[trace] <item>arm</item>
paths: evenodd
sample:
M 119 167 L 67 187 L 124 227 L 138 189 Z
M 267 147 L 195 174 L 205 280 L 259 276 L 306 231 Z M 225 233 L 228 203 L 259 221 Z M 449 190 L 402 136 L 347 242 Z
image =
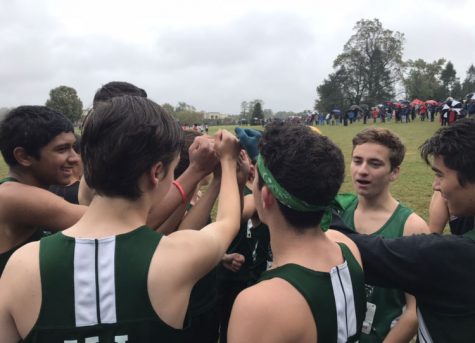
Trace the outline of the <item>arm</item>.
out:
M 40 188 L 18 183 L 13 184 L 8 187 L 4 187 L 3 197 L 8 201 L 2 201 L 2 210 L 4 220 L 9 223 L 14 223 L 14 226 L 33 227 L 31 226 L 46 228 L 53 230 L 62 230 L 68 228 L 76 223 L 82 216 L 88 207 L 72 204 L 52 193 L 46 190 Z
M 7 343 L 15 343 L 19 342 L 21 338 L 19 334 L 12 316 L 10 311 L 8 301 L 11 297 L 10 293 L 11 285 L 9 285 L 9 280 L 4 277 L 0 278 L 0 341 Z
M 195 139 L 189 150 L 190 165 L 177 180 L 180 184 L 188 196 L 193 193 L 200 181 L 207 175 L 213 171 L 218 162 L 213 147 L 213 141 L 203 135 Z M 172 186 L 169 191 L 163 199 L 153 207 L 149 214 L 147 221 L 147 225 L 154 229 L 160 226 L 175 210 L 182 202 L 181 194 L 176 188 Z
M 236 173 L 237 159 L 239 148 L 236 138 L 226 131 L 220 131 L 216 136 L 215 148 L 220 159 L 222 174 L 219 196 L 218 208 L 216 221 L 208 225 L 199 231 L 191 230 L 181 230 L 173 233 L 162 240 L 158 255 L 174 263 L 160 265 L 159 272 L 163 275 L 169 275 L 168 280 L 174 283 L 169 285 L 170 289 L 185 288 L 191 283 L 193 283 L 218 264 L 232 240 L 239 230 L 241 208 Z M 186 254 L 181 253 L 186 250 Z
M 406 304 L 405 310 L 400 317 L 396 325 L 391 329 L 386 337 L 383 342 L 386 343 L 393 343 L 410 342 L 417 332 L 418 327 L 418 323 L 416 311 L 416 301 L 414 297 L 408 294 L 405 294 Z
M 412 213 L 408 218 L 405 223 L 404 228 L 403 235 L 406 236 L 417 234 L 427 234 L 431 233 L 427 224 L 422 218 L 415 213 Z
M 9 260 L 0 279 L 0 342 L 19 342 L 21 337 L 25 337 L 32 329 L 38 317 L 41 304 L 41 285 L 39 269 L 39 243 L 35 242 L 26 245 L 17 250 Z
M 442 233 L 449 219 L 449 212 L 446 204 L 440 192 L 435 191 L 432 196 L 431 201 L 429 207 L 429 228 L 431 232 L 438 233 Z
M 209 215 L 218 196 L 220 188 L 220 179 L 214 177 L 206 192 L 203 196 L 198 202 L 186 215 L 183 219 L 178 228 L 178 230 L 192 229 L 193 230 L 199 230 L 206 226 L 208 221 Z

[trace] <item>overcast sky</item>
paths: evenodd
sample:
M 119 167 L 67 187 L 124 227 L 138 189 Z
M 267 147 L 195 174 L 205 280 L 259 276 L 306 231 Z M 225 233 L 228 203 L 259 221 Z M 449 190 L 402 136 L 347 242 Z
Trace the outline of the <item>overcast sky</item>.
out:
M 71 1 L 49 0 L 0 0 L 0 107 L 28 104 L 44 104 L 52 88 L 63 84 L 75 88 L 85 107 L 91 106 L 94 93 L 101 85 L 114 80 L 131 82 L 147 91 L 150 98 L 161 104 L 167 102 L 175 105 L 182 100 L 200 110 L 239 114 L 241 102 L 262 98 L 265 108 L 297 112 L 313 107 L 317 87 L 332 71 L 332 63 L 352 34 L 355 23 L 361 19 L 379 18 L 384 28 L 405 33 L 404 59 L 421 58 L 429 62 L 442 57 L 452 61 L 462 81 L 470 64 L 475 64 L 475 0 L 395 0 L 391 1 L 375 0 L 273 1 L 251 0 L 149 0 L 91 0 Z

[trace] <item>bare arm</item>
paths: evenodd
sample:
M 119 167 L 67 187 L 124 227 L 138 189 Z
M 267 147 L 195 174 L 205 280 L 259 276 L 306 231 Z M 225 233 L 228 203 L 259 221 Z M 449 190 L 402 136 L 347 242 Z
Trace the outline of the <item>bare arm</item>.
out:
M 190 165 L 177 180 L 180 184 L 187 195 L 190 196 L 194 191 L 199 182 L 207 175 L 213 171 L 218 162 L 213 147 L 213 141 L 206 136 L 200 136 L 195 139 L 189 150 Z M 172 186 L 166 196 L 158 203 L 154 206 L 149 214 L 147 221 L 148 226 L 155 229 L 165 222 L 175 210 L 182 202 L 181 194 L 176 187 Z
M 418 323 L 416 311 L 416 301 L 414 297 L 408 294 L 405 294 L 406 302 L 406 306 L 405 310 L 400 317 L 396 325 L 391 329 L 386 337 L 383 342 L 386 343 L 399 343 L 410 342 L 417 332 L 418 327 Z
M 72 204 L 52 193 L 46 190 L 39 188 L 17 183 L 4 187 L 3 197 L 8 201 L 2 201 L 2 207 L 3 217 L 6 222 L 14 223 L 14 226 L 31 226 L 47 228 L 53 230 L 62 230 L 68 228 L 76 223 L 82 216 L 88 207 Z
M 197 203 L 186 215 L 183 219 L 179 226 L 178 230 L 192 229 L 193 230 L 200 230 L 208 224 L 208 220 L 210 213 L 217 198 L 220 190 L 220 178 L 213 178 L 213 180 L 209 186 L 207 190 L 201 199 Z
M 435 191 L 432 196 L 431 201 L 429 207 L 429 228 L 431 232 L 436 233 L 442 233 L 449 219 L 449 212 L 446 204 L 440 192 Z

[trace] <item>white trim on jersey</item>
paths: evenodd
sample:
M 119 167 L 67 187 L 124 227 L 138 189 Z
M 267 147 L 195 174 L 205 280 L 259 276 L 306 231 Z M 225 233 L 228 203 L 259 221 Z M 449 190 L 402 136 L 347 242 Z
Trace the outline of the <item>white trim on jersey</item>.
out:
M 116 323 L 116 304 L 114 268 L 115 248 L 115 237 L 109 237 L 97 241 L 98 245 L 97 249 L 98 285 L 96 285 L 96 241 L 91 239 L 75 239 L 74 260 L 74 289 L 76 326 L 80 327 L 94 325 L 101 323 Z M 98 318 L 98 302 L 99 304 L 99 314 L 100 318 Z M 96 298 L 99 293 L 99 299 Z
M 419 341 L 422 343 L 433 343 L 433 341 L 425 323 L 425 322 L 419 308 L 417 308 L 417 315 L 419 323 L 418 334 Z
M 115 277 L 115 272 L 114 268 L 115 264 L 115 237 L 110 237 L 110 238 L 99 240 L 98 253 L 98 268 L 99 290 L 101 322 L 102 323 L 112 324 L 117 322 L 116 311 Z
M 348 338 L 356 334 L 357 332 L 357 322 L 354 299 L 353 289 L 350 272 L 346 260 L 345 262 L 331 269 L 330 274 L 335 300 L 336 311 L 337 315 L 337 327 L 338 329 L 337 342 L 347 342 Z

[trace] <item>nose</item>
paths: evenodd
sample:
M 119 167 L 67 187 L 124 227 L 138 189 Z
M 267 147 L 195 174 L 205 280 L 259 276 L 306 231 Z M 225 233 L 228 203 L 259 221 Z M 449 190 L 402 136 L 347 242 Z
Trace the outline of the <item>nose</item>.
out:
M 72 148 L 71 147 L 70 152 L 68 158 L 68 162 L 72 164 L 76 164 L 79 163 L 80 159 L 80 155 Z
M 432 185 L 433 190 L 436 191 L 440 191 L 440 183 L 437 177 L 436 177 L 433 182 Z

